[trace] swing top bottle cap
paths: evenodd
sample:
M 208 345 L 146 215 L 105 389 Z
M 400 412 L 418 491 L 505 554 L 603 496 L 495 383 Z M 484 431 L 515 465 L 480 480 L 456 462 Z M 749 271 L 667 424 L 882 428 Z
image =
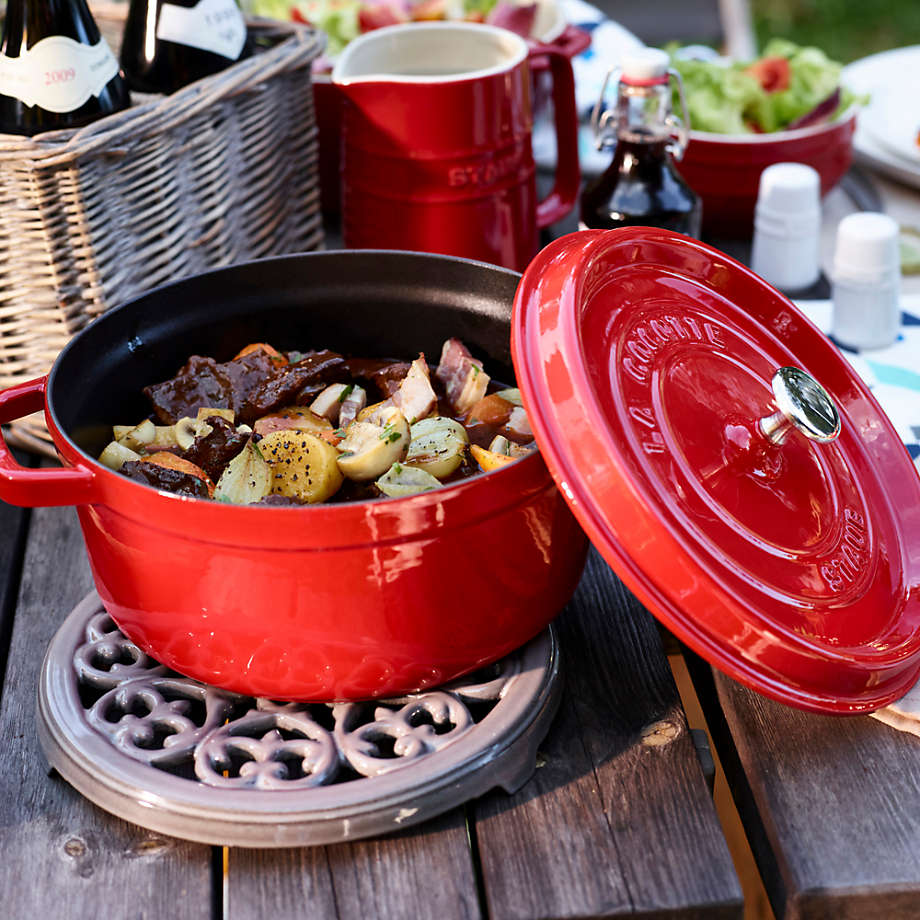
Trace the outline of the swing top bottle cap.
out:
M 642 48 L 630 53 L 623 58 L 621 80 L 629 84 L 640 85 L 647 85 L 667 82 L 670 59 L 667 53 L 660 49 L 648 48 Z

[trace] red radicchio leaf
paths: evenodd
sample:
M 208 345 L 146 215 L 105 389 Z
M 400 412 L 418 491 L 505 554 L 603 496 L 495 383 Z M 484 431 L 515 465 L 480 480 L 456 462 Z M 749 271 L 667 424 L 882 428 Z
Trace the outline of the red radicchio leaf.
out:
M 525 38 L 530 38 L 536 16 L 537 4 L 520 5 L 504 0 L 500 0 L 486 18 L 487 23 L 510 30 Z
M 817 124 L 827 120 L 835 112 L 839 105 L 840 101 L 840 90 L 838 87 L 832 94 L 810 111 L 791 122 L 786 126 L 785 130 L 791 130 Z
M 396 0 L 383 0 L 383 2 L 363 4 L 359 11 L 358 18 L 359 30 L 363 33 L 387 26 L 408 22 L 409 17 L 404 4 Z

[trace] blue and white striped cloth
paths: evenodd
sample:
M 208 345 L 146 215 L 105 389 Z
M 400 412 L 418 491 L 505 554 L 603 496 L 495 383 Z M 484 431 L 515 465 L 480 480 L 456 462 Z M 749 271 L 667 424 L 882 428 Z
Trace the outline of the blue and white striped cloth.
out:
M 861 351 L 841 347 L 841 351 L 871 391 L 888 416 L 920 472 L 920 295 L 904 295 L 902 299 L 902 327 L 897 339 L 890 347 Z M 831 301 L 796 301 L 798 308 L 826 334 L 830 333 L 832 310 Z

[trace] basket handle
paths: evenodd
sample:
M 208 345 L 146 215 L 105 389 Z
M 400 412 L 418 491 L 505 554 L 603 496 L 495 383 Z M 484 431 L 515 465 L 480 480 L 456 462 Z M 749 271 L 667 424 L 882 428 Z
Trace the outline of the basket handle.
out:
M 0 430 L 0 499 L 15 505 L 35 507 L 84 504 L 93 502 L 96 496 L 95 473 L 89 468 L 80 466 L 44 469 L 31 469 L 20 465 L 13 457 Z M 47 377 L 41 377 L 0 391 L 0 424 L 5 424 L 43 409 Z

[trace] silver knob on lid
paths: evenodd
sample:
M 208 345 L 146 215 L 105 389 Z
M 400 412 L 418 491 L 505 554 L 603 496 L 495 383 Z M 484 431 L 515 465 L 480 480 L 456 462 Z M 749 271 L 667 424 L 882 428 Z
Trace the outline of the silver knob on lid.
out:
M 763 435 L 774 443 L 780 443 L 793 425 L 810 439 L 823 443 L 833 441 L 840 434 L 841 426 L 839 414 L 829 394 L 812 376 L 803 370 L 792 367 L 782 367 L 775 372 L 771 384 L 778 411 L 759 420 L 759 428 Z

